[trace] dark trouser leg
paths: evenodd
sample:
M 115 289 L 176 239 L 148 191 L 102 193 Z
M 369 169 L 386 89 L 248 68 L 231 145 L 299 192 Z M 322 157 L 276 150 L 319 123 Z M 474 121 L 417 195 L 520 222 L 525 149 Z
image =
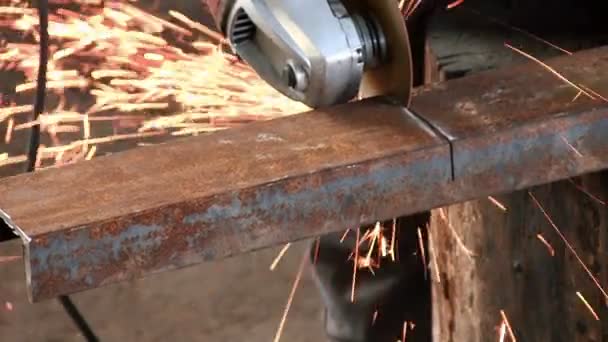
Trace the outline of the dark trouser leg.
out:
M 401 335 L 403 323 L 407 321 L 415 324 L 415 328 L 407 333 L 408 341 L 430 341 L 430 288 L 419 253 L 417 228 L 421 227 L 422 233 L 430 215 L 425 213 L 397 219 L 397 261 L 393 262 L 389 259 L 384 259 L 381 266 L 372 273 L 364 268 L 357 272 L 354 302 L 351 302 L 351 289 L 353 277 L 353 264 L 349 257 L 354 250 L 356 238 L 354 232 L 350 233 L 342 244 L 340 241 L 342 234 L 330 234 L 321 238 L 318 256 L 313 267 L 313 277 L 320 291 L 325 307 L 325 326 L 326 332 L 331 341 L 366 342 L 395 342 Z M 314 246 L 311 250 L 311 261 L 315 260 L 315 250 Z M 391 227 L 392 223 L 388 222 L 383 226 Z M 374 311 L 378 314 L 374 322 Z
M 403 325 L 405 321 L 415 323 L 415 328 L 407 333 L 407 341 L 431 341 L 431 306 L 429 277 L 425 277 L 425 268 L 419 255 L 417 230 L 420 226 L 422 233 L 429 219 L 428 213 L 405 217 L 397 219 L 398 262 L 386 262 L 372 275 L 368 270 L 361 270 L 357 275 L 355 301 L 351 303 L 351 290 L 353 274 L 353 264 L 349 257 L 355 249 L 355 234 L 351 234 L 344 242 L 340 243 L 341 234 L 331 234 L 321 238 L 319 252 L 316 262 L 313 266 L 313 275 L 321 294 L 325 307 L 325 326 L 326 332 L 331 341 L 356 342 L 395 342 L 401 335 Z M 414 70 L 414 86 L 422 85 L 425 80 L 425 48 L 427 24 L 431 16 L 430 12 L 417 16 L 407 23 L 412 51 Z M 316 248 L 313 243 L 311 250 L 311 260 L 315 259 Z M 376 311 L 378 312 L 375 322 L 372 322 Z M 390 227 L 390 223 L 384 226 Z

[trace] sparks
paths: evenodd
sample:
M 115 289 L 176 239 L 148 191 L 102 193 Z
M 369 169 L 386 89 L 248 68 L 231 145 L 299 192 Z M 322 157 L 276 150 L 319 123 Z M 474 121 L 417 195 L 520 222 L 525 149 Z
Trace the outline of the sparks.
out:
M 426 261 L 425 250 L 422 235 L 421 230 L 418 226 L 417 231 L 418 238 L 420 253 L 421 251 L 421 258 L 423 265 L 424 270 L 424 274 L 425 280 L 427 277 L 427 270 L 428 266 Z
M 542 67 L 547 70 L 561 80 L 574 88 L 591 99 L 597 99 L 592 94 L 573 82 L 568 79 L 556 70 L 548 65 L 537 58 L 519 49 L 514 47 L 507 43 L 503 44 L 508 48 L 535 62 L 537 63 Z
M 428 224 L 427 226 L 427 230 L 429 245 L 429 249 L 430 251 L 433 268 L 435 275 L 435 280 L 437 283 L 441 283 L 441 279 L 437 259 L 437 254 L 434 243 L 433 236 L 430 230 Z
M 408 325 L 408 323 L 406 320 L 403 324 L 402 333 L 402 340 L 400 341 L 404 342 L 406 341 Z
M 569 142 L 568 141 L 564 136 L 560 135 L 560 137 L 565 144 L 579 157 L 583 157 L 582 153 L 577 149 Z
M 596 312 L 580 292 L 577 291 L 576 293 L 579 298 L 583 303 L 591 314 L 592 314 L 596 321 L 599 321 L 600 319 Z
M 516 342 L 516 338 L 508 319 L 504 310 L 500 310 L 500 312 L 502 319 L 503 322 L 506 326 L 509 336 L 513 342 Z
M 571 102 L 575 102 L 576 100 L 580 98 L 580 97 L 583 93 L 580 91 L 578 92 L 577 93 L 571 101 Z
M 551 244 L 539 233 L 537 236 L 538 240 L 544 244 L 547 249 L 549 253 L 552 257 L 555 256 L 555 251 Z
M 351 302 L 354 303 L 355 301 L 356 278 L 356 276 L 358 267 L 359 251 L 359 243 L 360 233 L 358 228 L 356 231 L 355 250 L 353 264 L 353 273 L 352 277 L 351 294 Z
M 285 307 L 277 330 L 273 342 L 279 342 L 281 338 L 283 331 L 287 318 L 289 312 L 297 289 L 306 265 L 307 255 L 308 254 L 304 253 L 299 267 L 292 287 Z
M 392 222 L 391 235 L 391 242 L 389 252 L 390 257 L 391 255 L 391 260 L 394 262 L 396 258 L 395 255 L 396 232 L 397 227 L 396 226 L 396 218 L 393 218 Z
M 503 319 L 503 321 L 501 323 L 499 330 L 499 342 L 503 342 L 505 341 L 506 333 L 506 324 Z
M 4 153 L 0 154 L 0 167 L 10 165 L 22 163 L 26 161 L 27 160 L 27 156 L 23 155 L 15 156 L 9 156 L 8 153 Z
M 94 157 L 97 150 L 97 146 L 95 145 L 93 145 L 89 150 L 85 157 L 85 160 L 90 160 Z
M 49 120 L 40 130 L 51 138 L 52 143 L 43 153 L 44 157 L 62 161 L 57 155 L 79 150 L 79 155 L 73 158 L 74 162 L 92 157 L 90 132 L 98 132 L 94 124 L 101 113 L 130 112 L 141 118 L 133 120 L 137 125 L 122 126 L 127 120 L 111 119 L 119 140 L 127 137 L 135 139 L 145 138 L 149 134 L 178 136 L 199 134 L 227 128 L 247 122 L 272 119 L 305 111 L 307 107 L 280 94 L 258 77 L 252 69 L 224 51 L 225 41 L 220 34 L 178 12 L 168 13 L 176 23 L 172 23 L 144 11 L 129 3 L 105 0 L 105 8 L 84 8 L 78 13 L 62 8 L 53 10 L 49 26 L 51 56 L 48 67 L 48 90 L 60 97 L 60 104 L 42 114 L 41 120 Z M 25 77 L 25 82 L 14 87 L 17 93 L 29 92 L 35 88 L 35 73 L 37 69 L 37 42 L 7 42 L 0 49 L 0 70 L 21 71 Z M 34 8 L 0 7 L 0 14 L 9 16 L 6 20 L 0 21 L 0 28 L 24 37 L 37 35 L 37 14 Z M 12 128 L 26 129 L 31 123 L 16 125 L 11 117 L 31 112 L 32 105 L 12 105 L 0 109 L 0 122 L 9 120 L 5 141 L 11 138 Z M 85 129 L 83 141 L 62 146 L 57 134 L 63 132 L 75 132 Z M 91 107 L 83 108 L 81 96 L 65 95 L 67 89 L 80 93 L 93 100 Z M 63 116 L 64 107 L 77 107 L 78 118 Z M 0 162 L 0 166 L 21 162 L 13 156 Z M 164 39 L 166 31 L 189 39 Z M 131 131 L 118 134 L 117 129 L 127 128 L 146 134 L 142 136 Z M 64 124 L 75 120 L 83 121 L 83 128 Z M 97 137 L 102 143 L 115 141 L 116 137 Z M 87 127 L 84 114 L 88 114 L 91 127 Z
M 583 261 L 564 235 L 537 199 L 531 192 L 527 192 L 532 199 L 535 204 L 539 209 L 543 215 L 554 229 L 558 235 L 562 240 L 567 247 L 573 254 L 579 263 L 583 268 L 587 274 L 591 279 L 604 296 L 607 301 L 608 299 L 608 295 L 602 286 L 599 281 L 593 274 L 588 267 Z
M 455 8 L 463 3 L 464 3 L 465 0 L 455 0 L 447 5 L 446 7 L 448 10 L 451 9 Z
M 585 90 L 592 94 L 594 96 L 600 99 L 605 102 L 608 102 L 608 98 L 607 98 L 594 90 L 582 84 L 579 84 L 580 87 Z
M 14 127 L 14 120 L 11 116 L 11 118 L 9 118 L 6 129 L 5 138 L 5 144 L 9 144 L 12 138 L 12 135 Z
M 283 246 L 278 254 L 275 258 L 270 267 L 270 270 L 273 272 L 280 261 L 291 245 L 291 243 L 288 243 Z
M 440 208 L 439 211 L 440 216 L 449 228 L 457 243 L 465 253 L 466 257 L 467 256 L 471 261 L 475 255 L 476 256 L 474 252 L 467 247 L 459 236 L 449 220 L 443 208 Z
M 313 262 L 315 264 L 317 264 L 319 256 L 320 250 L 320 237 L 317 237 L 315 241 L 315 248 Z
M 13 261 L 20 260 L 23 258 L 20 256 L 0 256 L 0 263 L 12 262 Z
M 591 193 L 581 186 L 575 183 L 572 179 L 568 179 L 570 183 L 574 186 L 580 191 L 595 201 L 605 206 L 607 205 L 605 201 L 599 198 L 593 194 Z
M 489 200 L 496 206 L 503 211 L 505 211 L 506 213 L 507 209 L 506 206 L 505 206 L 500 202 L 498 200 L 491 196 L 488 196 L 488 200 Z
M 402 11 L 403 15 L 406 20 L 413 14 L 420 4 L 421 4 L 422 0 L 409 0 L 407 1 L 407 5 L 406 7 L 404 1 L 401 2 L 399 7 Z
M 345 231 L 340 240 L 340 243 L 343 243 L 347 236 L 350 231 L 350 229 L 349 229 L 345 230 Z
M 555 49 L 565 54 L 569 55 L 573 55 L 573 52 L 563 48 L 543 38 L 532 33 L 522 29 L 518 27 L 513 26 L 494 17 L 483 14 L 477 10 L 471 9 L 466 9 L 470 12 L 502 26 L 506 28 L 520 33 Z

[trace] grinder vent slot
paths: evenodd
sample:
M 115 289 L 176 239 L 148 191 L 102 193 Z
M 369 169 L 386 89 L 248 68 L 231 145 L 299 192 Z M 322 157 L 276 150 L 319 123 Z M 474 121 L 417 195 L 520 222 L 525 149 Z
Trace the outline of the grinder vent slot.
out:
M 241 8 L 236 13 L 231 32 L 231 40 L 233 44 L 238 44 L 253 39 L 256 32 L 256 26 L 250 18 L 248 14 Z

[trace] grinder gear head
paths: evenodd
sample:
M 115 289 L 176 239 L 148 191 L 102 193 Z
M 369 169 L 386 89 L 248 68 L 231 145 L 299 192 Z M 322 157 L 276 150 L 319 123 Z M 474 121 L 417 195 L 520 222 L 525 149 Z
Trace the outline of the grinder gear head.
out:
M 217 1 L 211 0 L 209 6 L 235 53 L 255 70 L 259 76 L 284 95 L 314 108 L 347 102 L 358 96 L 362 98 L 371 96 L 388 95 L 407 105 L 409 101 L 412 86 L 409 44 L 404 22 L 395 0 L 249 0 Z

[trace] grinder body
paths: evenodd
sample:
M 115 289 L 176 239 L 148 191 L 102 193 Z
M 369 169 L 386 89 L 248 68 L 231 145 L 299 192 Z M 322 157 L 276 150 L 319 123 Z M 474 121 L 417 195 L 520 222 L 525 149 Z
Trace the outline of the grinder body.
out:
M 412 73 L 409 40 L 396 0 L 206 0 L 207 6 L 235 53 L 255 70 L 261 78 L 286 96 L 314 108 L 340 104 L 354 99 L 380 95 L 389 96 L 406 106 L 409 102 L 412 85 Z

